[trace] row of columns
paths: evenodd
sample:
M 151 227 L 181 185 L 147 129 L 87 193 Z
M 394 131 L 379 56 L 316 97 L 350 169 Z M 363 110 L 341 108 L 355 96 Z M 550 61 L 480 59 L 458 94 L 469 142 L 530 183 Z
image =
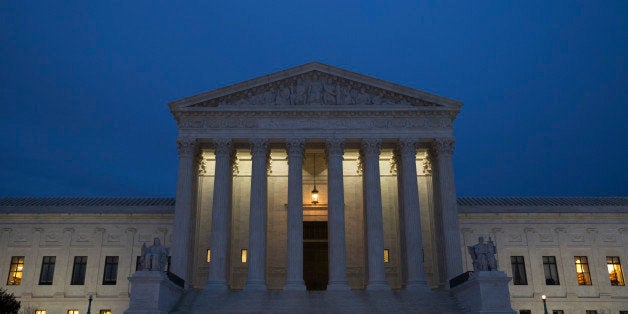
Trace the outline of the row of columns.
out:
M 400 211 L 402 220 L 403 284 L 408 289 L 427 289 L 423 266 L 423 255 L 416 166 L 416 151 L 418 143 L 416 139 L 400 139 L 395 153 L 398 162 Z M 231 194 L 233 146 L 230 139 L 214 139 L 214 146 L 216 158 L 210 249 L 212 253 L 209 269 L 209 278 L 205 288 L 223 290 L 228 289 L 230 231 L 231 227 Z M 366 245 L 367 290 L 389 290 L 385 274 L 382 206 L 379 162 L 381 139 L 363 139 L 360 150 L 363 173 Z M 265 290 L 267 199 L 267 183 L 266 168 L 269 155 L 268 139 L 253 139 L 250 143 L 252 158 L 252 170 L 250 202 L 248 271 L 245 290 Z M 349 290 L 346 273 L 343 171 L 342 163 L 345 143 L 342 139 L 333 138 L 327 140 L 325 145 L 328 164 L 329 199 L 328 209 L 329 277 L 328 290 Z M 288 157 L 287 272 L 285 290 L 306 290 L 303 278 L 303 254 L 302 163 L 305 146 L 304 138 L 286 139 L 286 149 Z M 446 139 L 450 145 L 438 139 L 431 153 L 436 156 L 436 171 L 440 173 L 436 194 L 443 198 L 453 197 L 453 204 L 448 200 L 441 200 L 436 204 L 441 207 L 442 221 L 437 224 L 445 234 L 446 278 L 453 278 L 461 272 L 461 260 L 451 154 L 453 140 Z M 173 245 L 173 271 L 188 281 L 190 272 L 187 267 L 191 241 L 189 232 L 191 213 L 193 177 L 193 153 L 189 142 L 179 140 L 179 178 L 175 211 L 175 239 Z

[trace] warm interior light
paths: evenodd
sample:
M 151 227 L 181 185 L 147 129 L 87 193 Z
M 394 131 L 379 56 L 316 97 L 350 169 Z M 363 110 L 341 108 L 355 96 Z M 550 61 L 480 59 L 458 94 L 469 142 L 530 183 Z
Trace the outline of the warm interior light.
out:
M 206 258 L 207 263 L 209 263 L 211 259 L 210 249 L 207 249 L 207 253 Z
M 246 263 L 247 261 L 247 249 L 242 249 L 241 252 L 241 261 L 242 263 Z
M 389 263 L 390 259 L 389 261 L 389 249 L 384 249 L 384 261 L 385 263 Z
M 541 298 L 544 300 L 546 300 L 546 295 L 542 295 Z
M 314 187 L 311 193 L 312 204 L 316 204 L 319 202 L 318 197 L 318 191 L 316 188 L 316 154 L 314 154 L 314 174 L 313 172 L 314 178 Z
M 318 190 L 317 190 L 315 185 L 314 184 L 314 188 L 311 192 L 311 197 L 312 201 L 310 201 L 314 204 L 317 204 L 318 202 Z

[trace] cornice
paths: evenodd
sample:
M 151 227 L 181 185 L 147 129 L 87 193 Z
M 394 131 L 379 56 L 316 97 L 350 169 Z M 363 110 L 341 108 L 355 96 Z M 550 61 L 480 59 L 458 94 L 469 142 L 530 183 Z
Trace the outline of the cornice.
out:
M 434 106 L 459 111 L 462 103 L 458 101 L 397 84 L 320 63 L 314 62 L 249 80 L 168 103 L 172 113 L 191 107 L 201 107 L 208 108 L 224 106 L 239 106 L 251 103 L 257 105 L 271 103 L 275 105 L 287 104 L 296 106 L 307 104 L 327 105 L 370 104 L 387 106 L 393 104 L 426 107 Z

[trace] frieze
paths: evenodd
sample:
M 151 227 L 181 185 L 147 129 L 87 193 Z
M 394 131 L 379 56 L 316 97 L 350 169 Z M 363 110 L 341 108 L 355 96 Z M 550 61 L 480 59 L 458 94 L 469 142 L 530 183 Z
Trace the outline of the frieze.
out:
M 197 108 L 235 106 L 294 106 L 313 105 L 346 106 L 359 105 L 363 106 L 374 105 L 386 106 L 390 105 L 428 107 L 436 107 L 441 106 L 435 103 L 397 93 L 347 79 L 316 71 L 306 73 L 216 98 L 197 103 L 190 107 Z

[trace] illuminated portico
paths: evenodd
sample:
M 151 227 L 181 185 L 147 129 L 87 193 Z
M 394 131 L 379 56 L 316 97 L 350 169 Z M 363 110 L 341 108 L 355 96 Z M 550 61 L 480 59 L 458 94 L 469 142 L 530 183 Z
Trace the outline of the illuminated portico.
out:
M 169 104 L 179 127 L 180 165 L 176 212 L 172 260 L 173 272 L 185 279 L 188 285 L 213 289 L 273 289 L 304 290 L 303 271 L 303 228 L 304 204 L 310 204 L 314 178 L 320 192 L 319 211 L 325 210 L 328 229 L 329 290 L 363 289 L 374 290 L 407 287 L 437 287 L 462 271 L 457 221 L 450 219 L 457 214 L 451 162 L 452 122 L 460 108 L 459 102 L 318 63 L 301 66 L 177 101 Z M 318 174 L 309 165 L 312 156 L 319 156 Z M 238 257 L 244 248 L 248 253 L 247 264 Z M 423 170 L 429 156 L 432 162 L 431 170 Z M 211 262 L 206 264 L 206 249 L 211 249 Z M 434 237 L 445 239 L 440 246 L 434 243 Z M 387 264 L 384 259 L 385 248 L 391 255 Z

